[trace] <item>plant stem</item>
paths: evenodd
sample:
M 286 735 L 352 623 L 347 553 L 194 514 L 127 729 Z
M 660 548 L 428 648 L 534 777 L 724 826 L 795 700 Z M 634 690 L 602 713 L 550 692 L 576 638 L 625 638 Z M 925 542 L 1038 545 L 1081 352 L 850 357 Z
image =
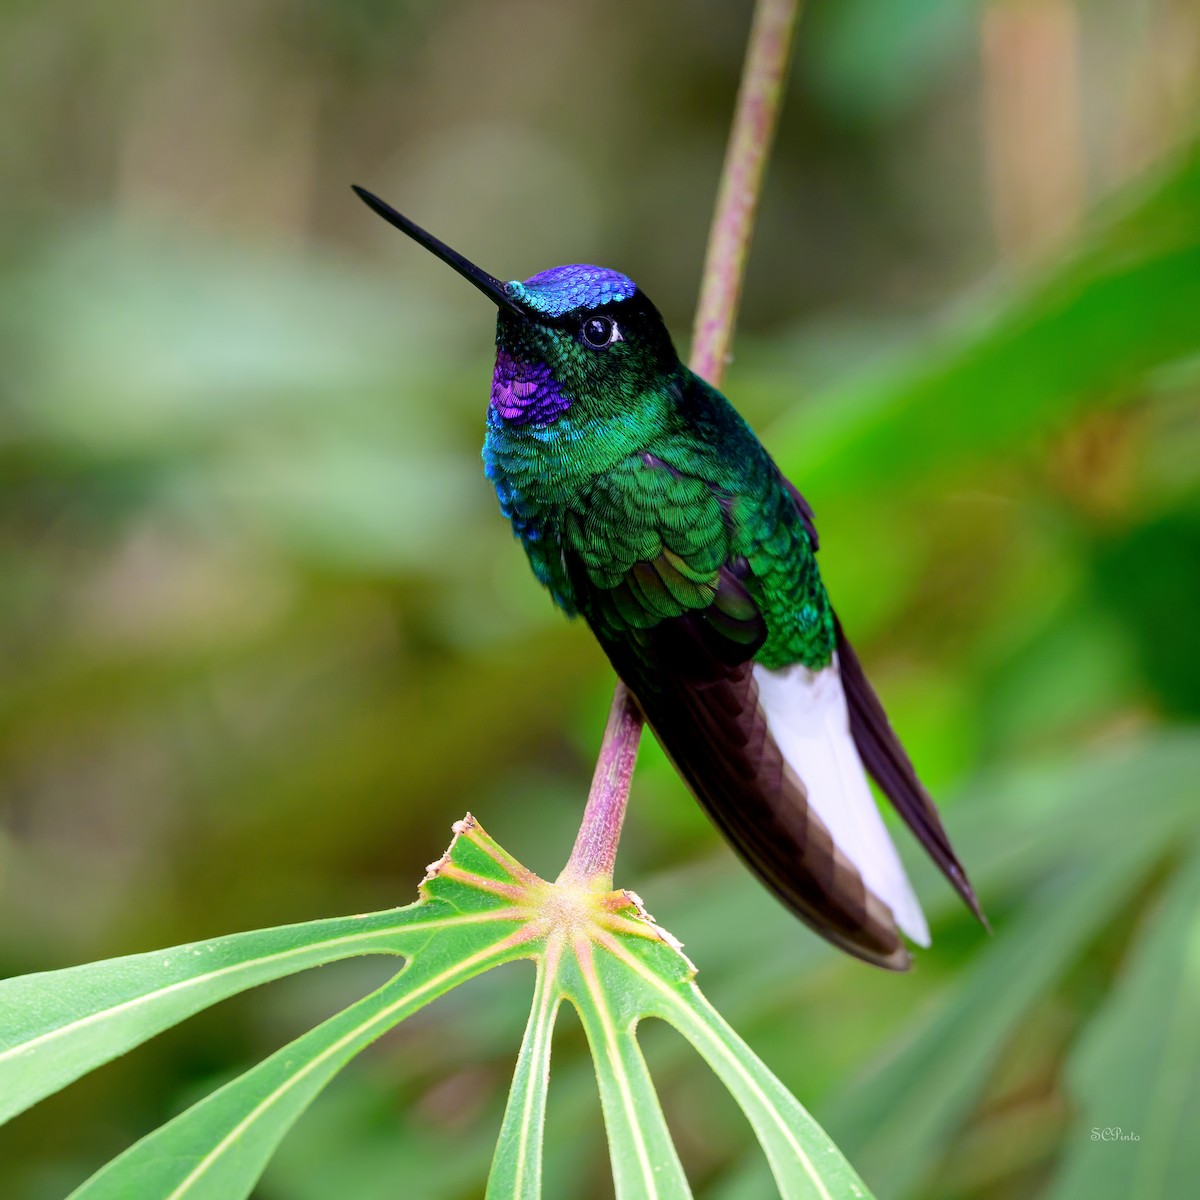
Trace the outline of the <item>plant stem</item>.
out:
M 794 28 L 801 0 L 759 0 L 755 10 L 737 103 L 710 231 L 694 328 L 690 367 L 714 386 L 719 386 L 727 364 L 743 283 L 750 240 L 785 83 Z
M 560 882 L 593 883 L 602 890 L 611 889 L 613 871 L 643 724 L 640 708 L 624 683 L 618 679 L 583 818 L 570 859 L 560 878 Z
M 787 74 L 793 32 L 802 0 L 757 0 L 708 243 L 693 334 L 690 369 L 718 387 L 728 359 L 742 287 L 751 234 Z M 625 685 L 618 680 L 581 826 L 570 858 L 558 881 L 587 885 L 606 891 L 612 887 L 613 871 L 643 723 L 640 707 Z

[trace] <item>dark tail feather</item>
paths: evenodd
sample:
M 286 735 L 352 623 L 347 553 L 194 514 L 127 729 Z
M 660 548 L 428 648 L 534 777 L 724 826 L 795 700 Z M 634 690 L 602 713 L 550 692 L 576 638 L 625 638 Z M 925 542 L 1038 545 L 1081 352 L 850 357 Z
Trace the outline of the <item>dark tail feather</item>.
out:
M 933 801 L 919 780 L 908 756 L 891 727 L 885 712 L 838 620 L 834 617 L 841 678 L 847 701 L 851 733 L 866 769 L 973 913 L 990 933 L 990 928 L 964 870 L 954 852 Z

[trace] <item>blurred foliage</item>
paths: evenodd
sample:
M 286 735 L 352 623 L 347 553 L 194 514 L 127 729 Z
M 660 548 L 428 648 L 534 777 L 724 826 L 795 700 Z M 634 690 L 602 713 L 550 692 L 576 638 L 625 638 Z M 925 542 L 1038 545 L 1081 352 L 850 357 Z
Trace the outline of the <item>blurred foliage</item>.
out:
M 555 261 L 608 261 L 638 277 L 680 332 L 687 324 L 749 6 L 519 3 L 147 6 L 126 2 L 62 12 L 17 2 L 0 11 L 0 425 L 0 974 L 19 974 L 249 928 L 403 903 L 465 808 L 534 869 L 550 874 L 567 855 L 602 726 L 611 677 L 585 631 L 559 620 L 530 578 L 477 468 L 492 319 L 466 288 L 361 211 L 347 184 L 373 186 L 499 275 L 526 275 Z M 829 587 L 970 868 L 997 932 L 987 940 L 911 855 L 936 938 L 908 978 L 884 976 L 829 952 L 750 882 L 715 838 L 655 747 L 644 748 L 619 873 L 699 963 L 704 991 L 885 1196 L 1168 1196 L 1194 1177 L 1196 783 L 1200 757 L 1200 165 L 1200 17 L 1190 0 L 1032 0 L 962 5 L 813 0 L 751 264 L 743 332 L 726 388 L 816 508 Z M 262 1182 L 268 1200 L 406 1195 L 449 1200 L 480 1194 L 532 983 L 516 970 L 472 982 L 376 1045 L 319 1101 Z M 382 979 L 370 964 L 346 963 L 228 1002 L 34 1109 L 0 1134 L 0 1194 L 34 1200 L 61 1196 L 120 1148 Z M 649 1028 L 645 1043 L 672 1130 L 699 1193 L 728 1200 L 772 1194 L 745 1159 L 751 1133 L 669 1031 Z M 604 1144 L 582 1033 L 564 1011 L 550 1096 L 546 1193 L 566 1199 L 605 1195 Z M 1073 82 L 1014 144 L 1011 78 Z M 1039 216 L 1015 242 L 996 214 L 1014 203 Z M 1043 199 L 1064 162 L 1080 192 Z M 1091 1129 L 1120 1126 L 1139 1142 L 1092 1142 Z

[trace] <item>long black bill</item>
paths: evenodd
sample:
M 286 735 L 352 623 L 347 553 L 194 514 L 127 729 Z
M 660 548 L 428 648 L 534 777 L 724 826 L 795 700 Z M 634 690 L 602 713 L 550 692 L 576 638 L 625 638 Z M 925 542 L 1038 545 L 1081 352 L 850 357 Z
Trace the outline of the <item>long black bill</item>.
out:
M 451 267 L 497 305 L 522 316 L 528 315 L 506 292 L 503 284 L 432 235 L 398 212 L 385 202 L 362 187 L 352 185 L 353 191 L 365 204 L 386 221 L 406 234 Z

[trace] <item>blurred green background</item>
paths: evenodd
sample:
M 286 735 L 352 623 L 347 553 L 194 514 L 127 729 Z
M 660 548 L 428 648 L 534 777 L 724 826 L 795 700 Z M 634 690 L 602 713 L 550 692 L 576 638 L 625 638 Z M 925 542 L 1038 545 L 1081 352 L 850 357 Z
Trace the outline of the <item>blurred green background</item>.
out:
M 600 738 L 612 677 L 585 629 L 562 621 L 529 575 L 479 467 L 494 316 L 469 287 L 362 209 L 348 184 L 367 184 L 504 279 L 564 261 L 600 261 L 634 275 L 685 341 L 751 6 L 747 3 L 347 0 L 41 5 L 0 5 L 0 966 L 0 975 L 47 969 L 242 929 L 404 904 L 466 809 L 531 868 L 553 875 L 567 856 Z M 1126 1197 L 1192 1194 L 1200 1169 L 1200 17 L 1193 0 L 815 0 L 808 8 L 750 268 L 729 393 L 816 508 L 828 586 L 954 836 L 996 930 L 986 938 L 899 834 L 934 923 L 935 945 L 905 978 L 838 957 L 778 908 L 723 848 L 654 745 L 644 746 L 618 874 L 686 944 L 708 995 L 824 1124 L 882 1197 Z M 259 1189 L 264 1200 L 457 1200 L 481 1195 L 533 977 L 511 967 L 454 993 L 376 1045 L 336 1082 L 283 1147 Z M 391 966 L 371 960 L 326 968 L 225 1003 L 46 1102 L 0 1132 L 0 1196 L 49 1200 L 184 1105 L 371 987 Z M 698 1195 L 722 1200 L 772 1195 L 742 1117 L 670 1030 L 648 1027 L 643 1040 Z M 611 1195 L 598 1105 L 577 1021 L 564 1013 L 554 1054 L 547 1195 L 568 1200 Z M 1139 1140 L 1105 1141 L 1092 1131 L 1119 1127 Z

